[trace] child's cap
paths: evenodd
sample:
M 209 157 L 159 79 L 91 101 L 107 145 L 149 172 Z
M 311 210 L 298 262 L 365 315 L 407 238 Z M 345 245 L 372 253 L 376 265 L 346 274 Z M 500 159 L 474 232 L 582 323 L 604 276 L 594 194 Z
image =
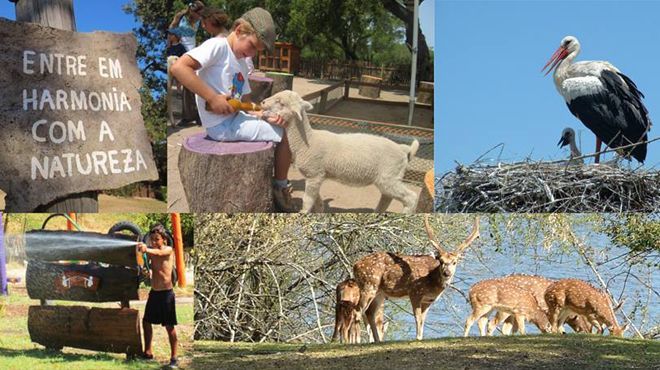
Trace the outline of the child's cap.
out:
M 258 37 L 263 43 L 268 51 L 272 52 L 274 45 L 276 35 L 275 32 L 275 25 L 271 14 L 266 10 L 260 7 L 256 7 L 243 14 L 240 18 L 248 22 L 253 27 L 256 32 Z

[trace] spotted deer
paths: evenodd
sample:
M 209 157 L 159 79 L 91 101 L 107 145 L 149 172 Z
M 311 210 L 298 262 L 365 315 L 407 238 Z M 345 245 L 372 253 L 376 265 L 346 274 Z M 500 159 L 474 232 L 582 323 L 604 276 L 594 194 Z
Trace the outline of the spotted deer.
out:
M 377 252 L 366 256 L 357 261 L 353 267 L 354 276 L 360 288 L 359 310 L 365 315 L 371 329 L 374 341 L 379 342 L 383 338 L 382 327 L 377 321 L 386 298 L 398 298 L 409 297 L 415 318 L 416 324 L 416 339 L 420 341 L 423 337 L 423 327 L 429 307 L 443 292 L 451 282 L 455 273 L 458 262 L 464 251 L 479 235 L 479 219 L 475 218 L 473 230 L 469 236 L 452 252 L 446 251 L 437 240 L 429 223 L 427 214 L 425 218 L 425 226 L 430 242 L 437 252 L 437 256 L 421 255 L 404 255 L 386 252 Z
M 347 279 L 337 285 L 336 290 L 336 305 L 335 326 L 332 341 L 337 341 L 340 337 L 343 343 L 360 343 L 360 313 L 357 308 L 360 297 L 360 291 L 357 282 L 353 279 Z
M 611 335 L 621 337 L 627 328 L 627 324 L 621 327 L 618 324 L 610 298 L 606 293 L 594 287 L 590 284 L 584 281 L 576 279 L 562 279 L 550 285 L 545 292 L 544 297 L 549 309 L 549 317 L 554 332 L 568 319 L 566 318 L 576 314 L 585 316 L 590 323 L 596 323 L 602 334 L 602 324 L 607 327 Z
M 515 284 L 531 293 L 536 300 L 540 308 L 547 313 L 548 309 L 544 296 L 546 289 L 555 281 L 541 276 L 520 274 L 512 274 L 499 279 Z M 491 335 L 500 323 L 505 322 L 502 326 L 502 333 L 506 335 L 519 331 L 515 318 L 511 315 L 503 311 L 498 311 L 497 315 L 488 323 L 488 335 Z M 591 332 L 592 326 L 581 315 L 575 315 L 568 318 L 566 322 L 575 332 Z
M 474 321 L 478 321 L 480 333 L 483 337 L 487 334 L 486 329 L 488 322 L 488 315 L 495 310 L 513 316 L 520 333 L 525 335 L 525 319 L 527 319 L 536 325 L 542 333 L 549 332 L 551 326 L 546 313 L 541 307 L 531 292 L 512 282 L 505 279 L 490 279 L 478 282 L 471 287 L 469 293 L 469 298 L 472 308 L 472 312 L 466 320 L 464 335 L 467 337 Z M 488 333 L 491 334 L 494 329 L 489 328 Z

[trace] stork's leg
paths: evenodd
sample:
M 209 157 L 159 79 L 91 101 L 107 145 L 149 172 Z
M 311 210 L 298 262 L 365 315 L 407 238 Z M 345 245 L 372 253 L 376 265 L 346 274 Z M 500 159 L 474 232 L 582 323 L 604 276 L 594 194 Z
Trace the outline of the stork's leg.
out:
M 596 140 L 596 157 L 595 155 L 594 163 L 599 163 L 601 147 L 602 145 L 602 141 L 601 139 L 597 137 Z

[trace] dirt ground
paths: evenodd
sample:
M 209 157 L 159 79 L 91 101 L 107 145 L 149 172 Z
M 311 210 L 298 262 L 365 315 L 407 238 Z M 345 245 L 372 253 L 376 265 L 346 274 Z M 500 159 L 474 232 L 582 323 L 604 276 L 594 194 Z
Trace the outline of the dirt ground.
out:
M 100 194 L 98 198 L 99 208 L 99 212 L 105 213 L 124 212 L 142 212 L 163 213 L 167 212 L 167 203 L 152 198 L 128 197 L 122 197 L 112 196 L 104 194 Z M 0 191 L 0 210 L 5 209 L 5 201 L 4 199 L 6 195 L 4 192 Z
M 380 193 L 375 186 L 356 188 L 328 180 L 321 188 L 321 196 L 324 201 L 324 212 L 340 213 L 345 212 L 373 212 L 380 198 Z M 178 166 L 178 157 L 182 142 L 187 136 L 204 131 L 200 126 L 168 128 L 168 212 L 188 212 L 189 210 L 179 175 Z M 400 107 L 381 105 L 376 109 L 365 110 L 363 104 L 345 100 L 324 114 L 368 120 L 395 122 L 389 118 L 394 117 L 392 112 L 400 111 Z M 296 77 L 293 83 L 293 89 L 303 96 L 336 83 L 332 81 L 313 80 Z M 302 196 L 304 192 L 304 177 L 292 166 L 289 172 L 289 178 L 293 186 L 293 205 L 299 210 L 302 205 Z M 418 109 L 415 114 L 415 118 L 426 123 L 418 125 L 422 127 L 432 127 L 433 112 L 429 110 Z M 409 97 L 398 92 L 382 91 L 380 100 L 407 102 Z M 387 212 L 401 212 L 402 204 L 394 199 Z M 419 194 L 421 190 L 421 184 L 411 184 L 407 187 Z M 357 88 L 351 88 L 349 97 L 359 97 Z M 401 119 L 402 113 L 398 113 L 397 119 Z M 407 122 L 407 110 L 404 117 Z
M 197 369 L 215 369 L 220 362 L 223 369 L 426 369 L 580 369 L 657 369 L 660 352 L 660 342 L 652 340 L 627 339 L 596 335 L 570 334 L 566 335 L 543 335 L 449 338 L 407 342 L 401 341 L 356 345 L 327 344 L 231 343 L 204 341 L 196 341 L 194 346 L 195 354 L 192 366 Z

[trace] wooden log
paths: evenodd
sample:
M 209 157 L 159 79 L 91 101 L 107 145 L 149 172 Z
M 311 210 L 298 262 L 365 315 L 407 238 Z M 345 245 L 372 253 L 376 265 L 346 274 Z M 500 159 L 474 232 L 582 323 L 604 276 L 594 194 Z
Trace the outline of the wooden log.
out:
M 15 6 L 16 20 L 20 22 L 30 22 L 64 30 L 76 31 L 76 26 L 73 5 L 73 0 L 22 0 L 16 2 Z M 98 213 L 98 191 L 89 191 L 84 193 L 72 194 L 58 199 L 48 204 L 39 206 L 34 212 L 53 213 L 71 212 L 88 213 Z M 12 209 L 11 200 L 10 196 L 8 202 L 8 209 Z
M 432 168 L 431 170 L 427 171 L 424 178 L 424 185 L 421 190 L 418 200 L 418 203 L 416 209 L 416 213 L 432 213 L 434 204 L 434 172 Z
M 240 212 L 272 212 L 272 200 L 271 179 L 273 174 L 274 152 L 274 146 L 272 142 L 219 142 L 208 139 L 205 134 L 201 133 L 185 138 L 179 157 L 179 166 L 180 176 L 191 212 L 221 212 L 225 213 Z
M 51 263 L 35 261 L 30 261 L 27 266 L 26 273 L 26 287 L 30 298 L 34 299 L 97 302 L 106 302 L 138 300 L 138 269 L 116 266 L 109 266 L 105 267 L 94 263 L 90 263 L 81 265 L 73 263 Z
M 31 340 L 48 348 L 59 349 L 63 347 L 71 347 L 99 351 L 119 353 L 125 353 L 130 356 L 142 354 L 142 344 L 140 334 L 140 319 L 138 310 L 127 308 L 117 309 L 76 306 L 30 306 L 28 313 L 28 328 Z
M 369 85 L 361 85 L 359 89 L 359 95 L 360 95 L 372 98 L 379 98 L 381 89 L 382 79 L 377 77 L 366 75 L 362 75 L 360 81 L 373 84 L 377 84 L 377 86 Z
M 286 90 L 293 90 L 293 83 L 294 75 L 289 73 L 275 72 L 267 72 L 266 77 L 273 79 L 273 85 L 271 93 L 273 95 L 281 91 Z
M 251 98 L 252 102 L 258 103 L 262 101 L 268 97 L 272 95 L 271 93 L 273 85 L 273 80 L 270 78 L 250 75 L 248 79 L 250 85 L 251 93 Z
M 120 234 L 104 234 L 92 232 L 81 232 L 54 230 L 34 230 L 26 232 L 25 240 L 25 250 L 27 258 L 31 260 L 50 261 L 79 260 L 101 262 L 121 266 L 136 266 L 136 247 L 137 237 Z
M 419 90 L 417 96 L 417 103 L 433 105 L 434 93 L 434 83 L 432 82 L 421 81 L 420 83 Z
M 73 5 L 73 0 L 22 0 L 16 2 L 16 20 L 20 22 L 27 22 L 36 23 L 60 29 L 75 31 L 76 27 Z

